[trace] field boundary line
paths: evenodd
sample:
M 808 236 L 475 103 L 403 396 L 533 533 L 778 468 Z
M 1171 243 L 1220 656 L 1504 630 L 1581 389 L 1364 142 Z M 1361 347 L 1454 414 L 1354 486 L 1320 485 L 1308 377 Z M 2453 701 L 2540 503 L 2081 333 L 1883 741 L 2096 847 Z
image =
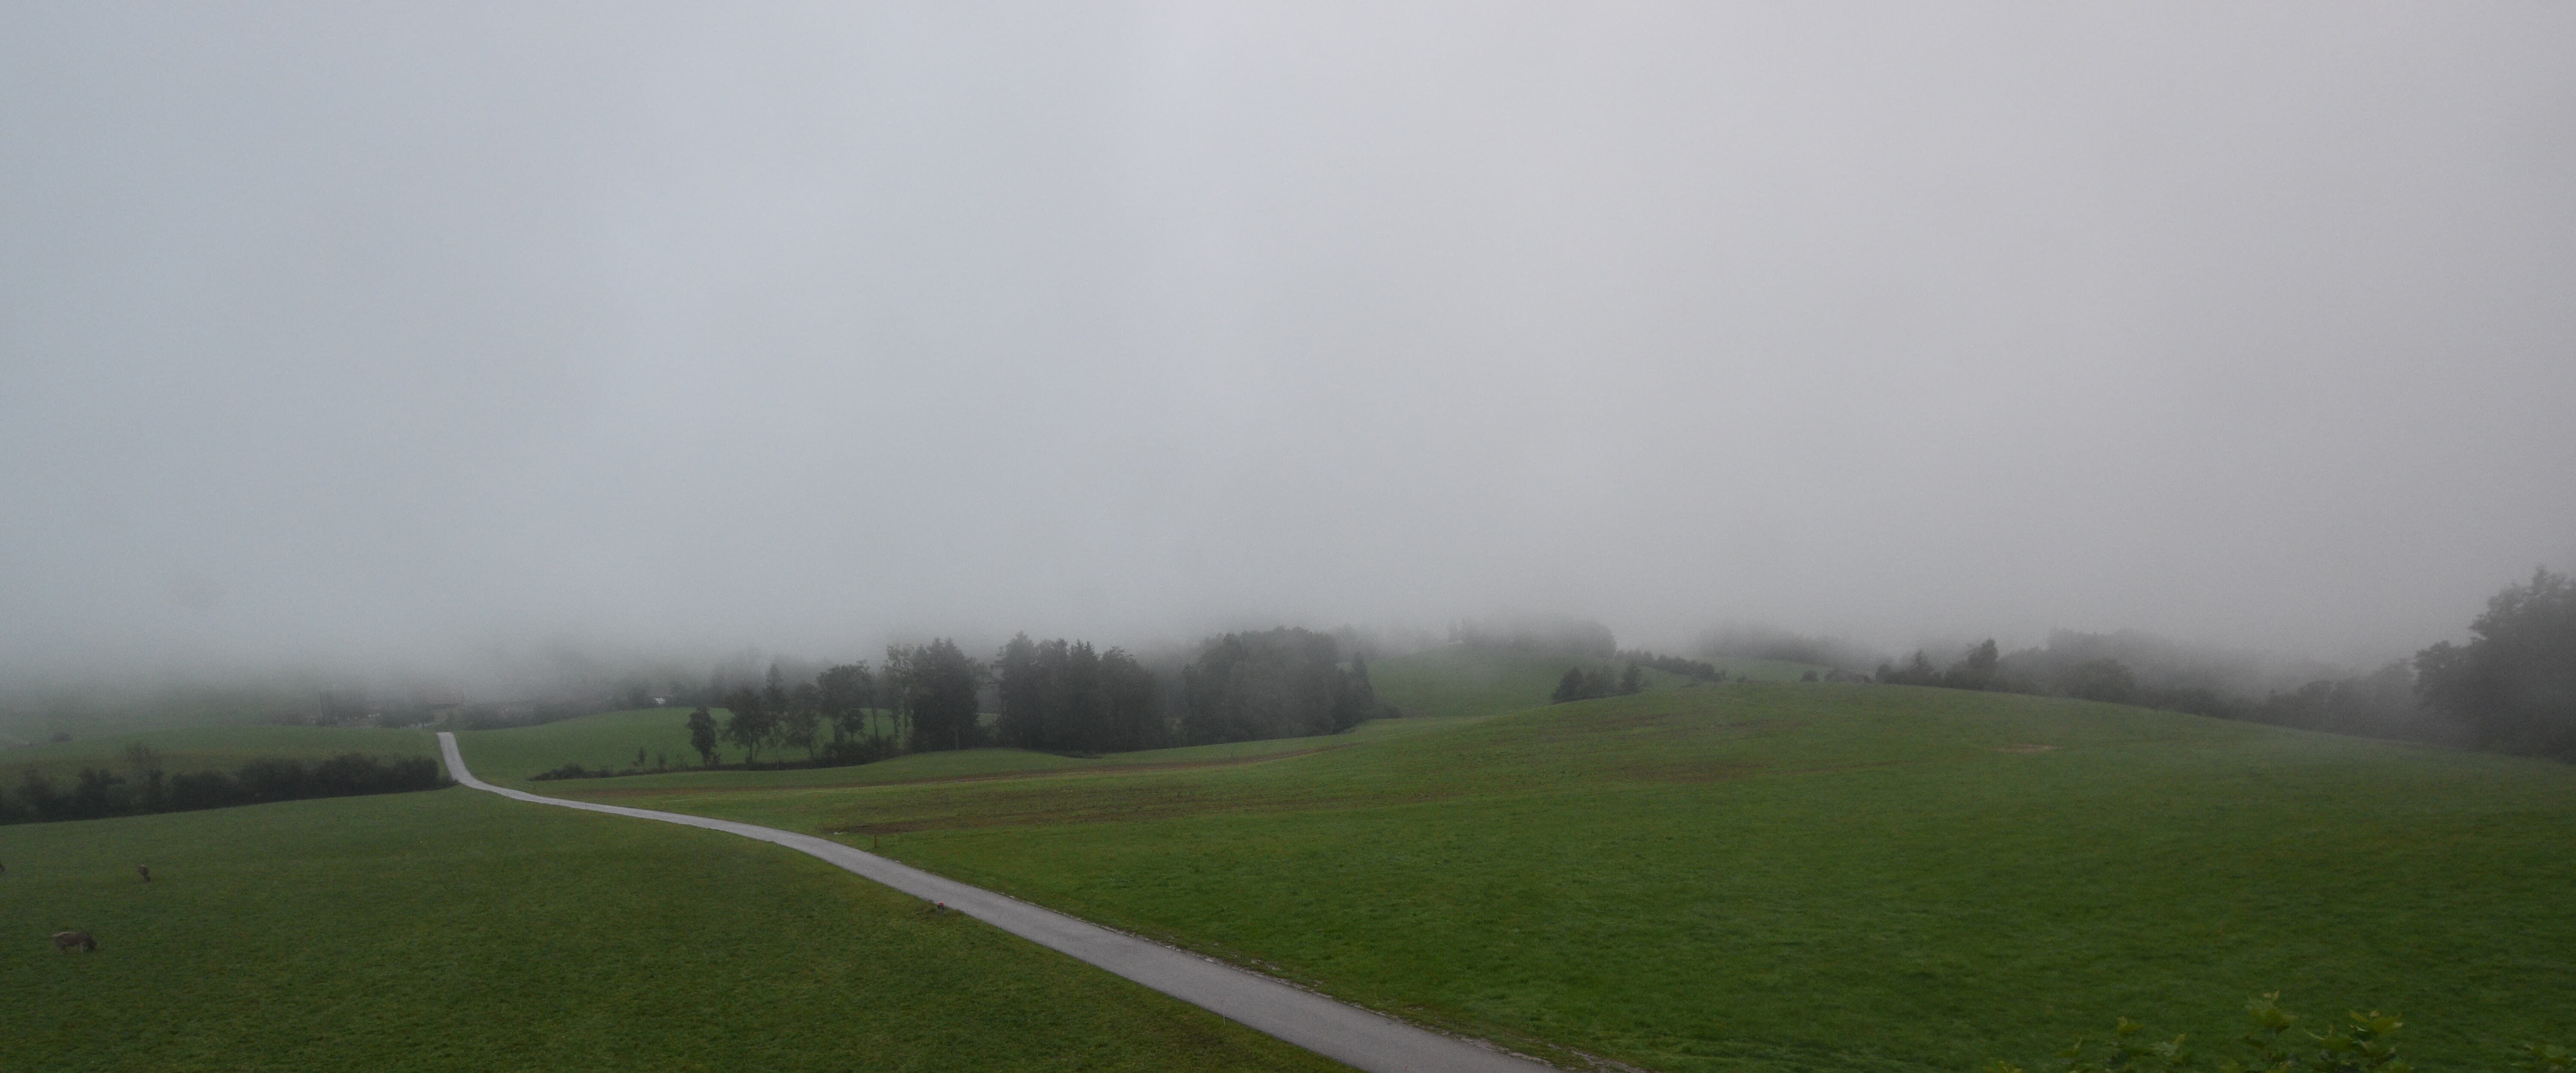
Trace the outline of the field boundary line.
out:
M 904 893 L 942 904 L 1000 929 L 1284 1041 L 1371 1073 L 1539 1073 L 1556 1068 L 1479 1042 L 1444 1035 L 1210 958 L 1101 926 L 819 837 L 736 821 L 543 796 L 485 783 L 470 774 L 452 732 L 437 734 L 448 771 L 463 786 L 518 800 L 714 830 L 792 848 Z

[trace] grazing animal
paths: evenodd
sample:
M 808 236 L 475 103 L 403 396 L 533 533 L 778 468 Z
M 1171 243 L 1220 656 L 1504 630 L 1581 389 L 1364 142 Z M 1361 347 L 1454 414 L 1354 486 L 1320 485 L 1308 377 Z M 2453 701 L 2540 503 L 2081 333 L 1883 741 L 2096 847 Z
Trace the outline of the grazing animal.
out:
M 148 866 L 137 864 L 136 869 L 143 882 L 150 882 L 152 878 Z
M 84 931 L 64 931 L 53 934 L 52 940 L 58 951 L 68 953 L 75 947 L 80 947 L 86 952 L 95 952 L 98 948 L 98 944 L 90 934 Z

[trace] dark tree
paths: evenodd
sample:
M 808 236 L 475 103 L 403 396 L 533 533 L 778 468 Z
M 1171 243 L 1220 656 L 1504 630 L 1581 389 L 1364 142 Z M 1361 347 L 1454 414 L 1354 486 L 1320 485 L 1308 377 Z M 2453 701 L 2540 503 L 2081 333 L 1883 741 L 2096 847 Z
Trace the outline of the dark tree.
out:
M 1606 670 L 1587 670 L 1579 666 L 1568 669 L 1552 696 L 1552 703 L 1563 703 L 1601 698 L 1612 695 L 1618 686 Z
M 700 706 L 689 715 L 686 723 L 692 748 L 702 756 L 702 766 L 712 766 L 720 741 L 717 725 L 708 708 Z
M 134 771 L 134 781 L 140 787 L 141 797 L 140 807 L 145 811 L 162 811 L 166 806 L 167 791 L 166 776 L 159 754 L 149 746 L 141 742 L 128 743 L 123 754 Z
M 1990 638 L 1970 648 L 1960 661 L 1952 665 L 1942 676 L 1940 684 L 1959 689 L 1978 690 L 1990 689 L 1996 684 L 1999 653 L 1996 641 Z
M 2116 658 L 2099 658 L 2078 663 L 2068 668 L 2060 682 L 2061 688 L 2067 695 L 2083 699 L 2115 703 L 2129 703 L 2136 697 L 2138 690 L 2134 675 L 2127 666 Z
M 1124 649 L 1113 647 L 1100 655 L 1099 686 L 1103 706 L 1100 721 L 1102 735 L 1096 750 L 1105 752 L 1132 751 L 1167 745 L 1169 735 L 1162 713 L 1163 688 L 1152 673 Z
M 778 723 L 778 737 L 785 745 L 805 749 L 809 761 L 815 758 L 822 721 L 820 690 L 815 684 L 807 683 L 799 685 L 788 691 L 786 707 Z
M 34 818 L 41 820 L 63 819 L 63 801 L 53 781 L 41 770 L 32 767 L 21 770 L 18 796 Z
M 824 718 L 831 723 L 835 743 L 859 736 L 871 727 L 870 710 L 875 700 L 876 682 L 865 661 L 830 667 L 818 676 L 816 683 L 820 696 L 820 709 Z
M 1630 663 L 1624 669 L 1618 682 L 1617 693 L 1624 695 L 1636 694 L 1644 690 L 1644 670 L 1635 663 Z
M 783 719 L 791 706 L 790 690 L 779 663 L 773 661 L 768 668 L 765 677 L 765 683 L 760 694 L 763 709 L 773 722 Z
M 2543 755 L 2576 763 L 2576 588 L 2567 575 L 2537 568 L 2528 584 L 2510 586 L 2489 600 L 2486 611 L 2471 623 L 2472 639 L 2463 647 L 2442 641 L 2416 656 L 2417 689 L 2426 706 L 2468 724 L 2482 748 Z
M 1726 675 L 1709 662 L 1691 660 L 1676 656 L 1660 655 L 1648 650 L 1630 650 L 1619 653 L 1620 658 L 1650 668 L 1682 676 L 1697 681 L 1724 682 Z
M 911 721 L 911 748 L 916 751 L 963 749 L 981 744 L 981 732 L 977 719 L 977 695 L 985 673 L 982 664 L 966 655 L 951 639 L 938 639 L 914 649 L 889 649 L 888 664 L 904 668 L 901 683 L 903 700 Z
M 916 648 L 889 644 L 878 681 L 878 697 L 892 721 L 897 747 L 908 747 L 913 735 L 911 708 L 914 689 L 914 668 Z
M 761 692 L 745 687 L 736 689 L 727 697 L 726 704 L 729 714 L 724 726 L 725 739 L 745 749 L 746 765 L 755 763 L 757 750 L 769 741 L 777 729 L 778 714 L 767 709 Z
M 1353 693 L 1369 705 L 1375 705 L 1377 701 L 1363 654 L 1355 650 L 1351 654 L 1350 667 L 1346 676 Z
M 1258 633 L 1227 634 L 1206 642 L 1197 658 L 1183 670 L 1184 711 L 1182 717 L 1184 737 L 1191 742 L 1219 742 L 1326 734 L 1346 729 L 1374 713 L 1373 693 L 1364 703 L 1339 665 L 1334 638 L 1299 628 L 1280 628 Z
M 1064 641 L 1042 644 L 1033 641 L 1023 632 L 1015 635 L 997 654 L 992 667 L 1000 708 L 997 728 L 1004 743 L 1024 748 L 1048 750 L 1060 748 L 1053 723 L 1062 716 Z
M 70 818 L 97 818 L 120 814 L 130 810 L 123 788 L 126 780 L 104 769 L 84 767 L 78 771 L 75 784 L 69 799 Z
M 994 662 L 994 677 L 1001 708 L 997 728 L 1004 743 L 1031 749 L 1092 754 L 1135 750 L 1162 744 L 1164 736 L 1159 708 L 1160 688 L 1150 672 L 1120 648 L 1098 653 L 1088 642 L 1062 640 L 1034 642 L 1022 634 L 1003 646 Z
M 2272 693 L 2248 715 L 2256 721 L 2335 733 L 2434 741 L 2457 737 L 2460 726 L 2445 720 L 2428 719 L 2415 691 L 2416 677 L 2407 662 L 2393 662 L 2368 675 L 2311 681 L 2296 690 Z
M 1876 677 L 1880 683 L 1910 685 L 1941 685 L 1941 675 L 1922 650 L 1917 650 L 1903 669 L 1883 664 L 1878 668 Z
M 1335 725 L 1337 729 L 1347 729 L 1370 719 L 1399 717 L 1402 713 L 1392 705 L 1377 699 L 1363 656 L 1354 651 L 1349 671 L 1343 673 L 1335 701 Z

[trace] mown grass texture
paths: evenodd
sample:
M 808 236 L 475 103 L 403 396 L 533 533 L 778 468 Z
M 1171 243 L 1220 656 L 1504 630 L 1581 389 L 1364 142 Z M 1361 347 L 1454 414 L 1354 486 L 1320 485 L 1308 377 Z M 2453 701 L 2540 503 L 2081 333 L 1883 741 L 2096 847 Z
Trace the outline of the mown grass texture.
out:
M 287 803 L 210 812 L 0 828 L 0 1070 L 1323 1070 L 1344 1068 L 954 914 L 924 914 L 922 903 L 793 852 L 718 833 L 519 803 L 461 788 L 426 793 Z M 96 953 L 56 953 L 46 936 L 60 928 L 89 929 L 102 945 Z M 138 880 L 133 864 L 150 863 L 154 881 Z
M 638 790 L 614 799 L 843 836 L 944 874 L 1285 974 L 1345 998 L 1527 1047 L 1554 1043 L 1660 1070 L 1967 1070 L 1999 1057 L 2028 1063 L 2124 1014 L 2175 1030 L 2235 1032 L 2246 995 L 2280 989 L 2291 1007 L 2324 1014 L 2374 1006 L 2403 1012 L 2423 1068 L 2487 1068 L 2521 1042 L 2576 1036 L 2576 774 L 2558 764 L 2419 748 L 2075 701 L 1916 688 L 1793 684 L 1679 688 L 1473 720 L 1255 763 L 874 786 Z

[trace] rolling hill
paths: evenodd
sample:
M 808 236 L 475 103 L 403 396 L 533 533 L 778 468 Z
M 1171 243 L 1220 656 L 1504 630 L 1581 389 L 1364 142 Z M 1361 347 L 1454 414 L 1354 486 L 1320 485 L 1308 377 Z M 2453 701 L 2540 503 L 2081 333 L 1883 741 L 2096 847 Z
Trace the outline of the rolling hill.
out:
M 1338 1069 L 1342 1067 L 955 914 L 926 914 L 921 903 L 811 859 L 727 835 L 527 805 L 457 787 L 433 792 L 283 803 L 214 811 L 0 828 L 0 1069 L 528 1070 Z M 63 927 L 92 931 L 98 952 L 57 954 L 46 935 Z M 154 881 L 138 880 L 135 863 L 150 863 Z
M 2230 1032 L 2246 995 L 2281 989 L 2294 1009 L 2389 1008 L 2409 1016 L 2410 1050 L 2429 1064 L 2489 1065 L 2522 1040 L 2569 1038 L 2576 1001 L 2576 916 L 2563 907 L 2576 882 L 2576 775 L 2561 765 L 2352 739 L 2085 702 L 1920 688 L 1789 683 L 1685 687 L 1478 719 L 1410 720 L 1416 732 L 1326 739 L 1252 763 L 1160 763 L 1148 752 L 1113 768 L 879 785 L 667 787 L 550 783 L 553 792 L 831 833 L 939 872 L 1267 970 L 1394 1013 L 1529 1048 L 1549 1043 L 1656 1069 L 1968 1069 L 1994 1058 L 2033 1061 L 2117 1016 Z

